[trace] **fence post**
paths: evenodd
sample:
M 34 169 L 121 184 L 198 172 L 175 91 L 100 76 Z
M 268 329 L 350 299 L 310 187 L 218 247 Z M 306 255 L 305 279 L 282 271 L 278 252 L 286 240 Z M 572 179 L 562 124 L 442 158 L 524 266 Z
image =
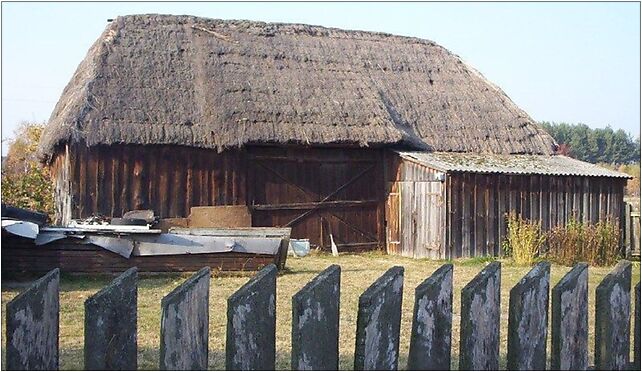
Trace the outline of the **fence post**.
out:
M 210 267 L 204 267 L 162 299 L 161 304 L 162 311 L 161 318 L 160 363 L 160 370 L 206 370 L 208 366 L 209 295 L 210 273 Z
M 291 366 L 292 370 L 339 370 L 339 315 L 340 293 L 340 278 L 341 270 L 338 265 L 331 265 L 306 285 L 292 297 L 292 345 Z
M 257 273 L 258 274 L 228 298 L 227 320 L 226 355 L 226 370 L 275 370 L 276 297 L 276 280 L 277 268 L 274 264 L 270 264 Z
M 19 294 L 6 305 L 6 369 L 11 370 L 58 370 L 59 364 L 58 338 L 59 334 L 59 269 L 54 269 L 33 283 L 23 292 Z
M 552 288 L 551 333 L 552 343 L 551 358 L 551 370 L 586 370 L 588 366 L 588 265 L 584 263 L 578 263 Z
M 89 298 L 85 302 L 84 353 L 85 370 L 137 370 L 137 268 L 133 267 L 126 271 L 114 280 L 107 286 Z
M 500 302 L 501 266 L 500 262 L 493 262 L 488 265 L 461 290 L 461 314 L 459 370 L 499 370 L 499 336 Z
M 632 241 L 631 237 L 632 221 L 632 215 L 631 217 L 632 208 L 631 204 L 625 201 L 624 216 L 624 241 L 625 257 L 630 259 L 632 252 Z
M 404 267 L 396 266 L 390 269 L 374 282 L 359 298 L 359 307 L 357 321 L 354 370 L 397 370 L 398 362 L 401 313 Z
M 641 312 L 640 285 L 640 281 L 635 287 L 635 319 L 634 324 L 635 328 L 634 333 L 634 359 L 633 364 L 634 370 L 640 370 L 641 365 L 640 354 L 640 342 Z
M 623 370 L 628 368 L 630 348 L 630 298 L 631 276 L 631 263 L 622 259 L 616 266 L 602 281 L 596 289 L 595 342 L 595 368 L 599 370 Z
M 508 334 L 507 363 L 507 370 L 546 370 L 546 350 L 548 319 L 548 302 L 549 292 L 550 262 L 540 262 L 511 289 L 509 301 Z
M 444 264 L 415 289 L 415 300 L 408 361 L 408 370 L 449 370 L 451 359 L 451 345 L 453 282 L 453 264 Z

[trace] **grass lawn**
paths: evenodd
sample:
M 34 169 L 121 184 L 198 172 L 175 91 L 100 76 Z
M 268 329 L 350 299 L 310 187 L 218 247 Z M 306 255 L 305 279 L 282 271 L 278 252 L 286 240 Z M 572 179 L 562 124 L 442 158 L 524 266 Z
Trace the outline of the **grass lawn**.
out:
M 405 274 L 399 369 L 406 369 L 414 296 L 414 288 L 445 262 L 410 259 L 376 253 L 333 256 L 325 254 L 316 254 L 303 258 L 288 258 L 287 270 L 277 279 L 277 369 L 290 369 L 291 332 L 291 297 L 321 270 L 334 263 L 342 266 L 340 337 L 340 369 L 352 369 L 358 300 L 360 294 L 387 269 L 395 265 L 405 266 Z M 83 304 L 85 299 L 108 283 L 110 277 L 63 276 L 61 286 L 60 341 L 60 369 L 83 369 Z M 157 369 L 159 356 L 160 320 L 160 302 L 162 298 L 190 275 L 184 274 L 147 277 L 142 276 L 139 285 L 138 314 L 139 369 Z M 209 369 L 224 369 L 226 313 L 226 299 L 251 277 L 252 273 L 212 277 L 210 292 L 210 346 Z M 454 261 L 453 370 L 458 366 L 460 307 L 460 289 L 485 266 L 486 261 L 476 259 Z M 501 346 L 501 367 L 505 369 L 506 357 L 508 296 L 511 287 L 528 271 L 529 267 L 518 267 L 503 261 L 502 273 Z M 593 364 L 594 301 L 595 287 L 612 268 L 593 268 L 589 269 L 589 297 L 590 363 Z M 2 281 L 2 323 L 4 327 L 5 304 L 20 291 L 21 283 Z M 551 269 L 551 288 L 568 271 L 568 267 L 554 265 Z M 640 264 L 635 262 L 633 272 L 633 286 L 640 280 Z M 550 354 L 550 331 L 548 349 Z

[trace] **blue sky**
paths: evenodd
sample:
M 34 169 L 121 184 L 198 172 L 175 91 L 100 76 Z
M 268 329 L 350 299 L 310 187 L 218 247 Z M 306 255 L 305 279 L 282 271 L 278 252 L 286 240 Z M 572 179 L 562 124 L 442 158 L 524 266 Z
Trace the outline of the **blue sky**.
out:
M 15 129 L 21 121 L 46 121 L 65 86 L 89 48 L 107 25 L 107 19 L 126 14 L 149 13 L 188 14 L 214 18 L 306 23 L 339 28 L 386 32 L 430 39 L 454 52 L 504 90 L 513 100 L 536 120 L 582 122 L 592 127 L 621 128 L 638 137 L 640 131 L 640 3 L 194 3 L 2 3 L 2 139 L 12 137 Z

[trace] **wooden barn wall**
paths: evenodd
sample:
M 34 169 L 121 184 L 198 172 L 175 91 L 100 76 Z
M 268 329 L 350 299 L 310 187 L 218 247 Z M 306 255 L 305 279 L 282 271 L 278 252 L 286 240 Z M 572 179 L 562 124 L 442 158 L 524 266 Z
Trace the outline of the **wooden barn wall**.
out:
M 58 153 L 51 165 L 55 180 L 57 212 L 57 221 L 65 223 L 71 218 L 82 218 L 98 214 L 118 218 L 126 211 L 137 209 L 151 209 L 162 218 L 175 217 L 187 217 L 192 206 L 245 204 L 245 177 L 242 154 L 238 151 L 221 152 L 177 146 L 143 146 L 121 145 L 87 147 L 82 145 L 76 145 Z
M 293 238 L 308 238 L 313 245 L 331 249 L 330 234 L 340 251 L 358 251 L 384 248 L 385 232 L 383 227 L 384 211 L 383 163 L 381 150 L 372 149 L 317 148 L 274 147 L 249 147 L 247 156 L 248 172 L 248 206 L 252 209 L 253 226 L 291 226 Z
M 375 149 L 280 147 L 250 147 L 243 150 L 220 152 L 175 146 L 146 146 L 114 145 L 93 147 L 77 146 L 59 152 L 50 165 L 55 176 L 56 195 L 59 217 L 58 222 L 66 223 L 71 218 L 81 218 L 97 214 L 119 218 L 126 211 L 136 209 L 152 209 L 163 218 L 188 216 L 190 207 L 212 205 L 248 205 L 252 213 L 252 226 L 292 226 L 292 238 L 309 238 L 312 244 L 330 249 L 330 233 L 341 251 L 382 249 L 385 239 L 383 216 L 384 194 L 382 151 Z
M 449 174 L 446 181 L 447 195 L 446 248 L 447 258 L 472 257 L 489 255 L 498 256 L 501 252 L 501 243 L 505 238 L 507 213 L 514 212 L 525 218 L 540 221 L 544 230 L 560 225 L 564 225 L 573 218 L 586 222 L 594 223 L 606 218 L 619 219 L 623 209 L 623 196 L 625 180 L 621 179 L 591 177 L 490 175 L 466 173 Z
M 442 258 L 446 255 L 445 249 L 445 190 L 439 176 L 440 172 L 408 160 L 404 160 L 394 155 L 388 155 L 386 159 L 386 171 L 387 189 L 386 212 L 387 252 L 393 254 L 399 254 L 407 257 L 422 258 Z

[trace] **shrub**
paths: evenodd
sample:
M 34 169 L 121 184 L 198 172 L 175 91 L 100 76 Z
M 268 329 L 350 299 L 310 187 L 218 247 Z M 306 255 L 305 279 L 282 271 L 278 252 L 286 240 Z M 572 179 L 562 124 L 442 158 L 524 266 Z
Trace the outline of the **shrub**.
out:
M 534 222 L 521 218 L 521 216 L 510 212 L 507 219 L 508 227 L 506 240 L 503 245 L 505 255 L 512 258 L 515 264 L 529 266 L 535 263 L 537 257 L 541 247 L 545 240 L 545 236 L 541 230 L 541 226 L 539 222 Z
M 1 183 L 2 193 L 2 202 L 14 206 L 43 212 L 52 215 L 54 211 L 53 184 L 47 168 L 38 161 L 36 154 L 38 144 L 44 125 L 38 124 L 25 123 L 15 132 L 15 138 L 9 142 L 7 157 L 2 163 L 2 179 Z
M 547 240 L 548 250 L 546 253 L 546 258 L 552 261 L 563 265 L 570 266 L 581 261 L 586 262 L 594 266 L 609 266 L 615 264 L 619 258 L 620 254 L 620 232 L 618 222 L 610 219 L 602 220 L 595 224 L 583 223 L 574 219 L 568 222 L 566 226 L 558 226 L 553 228 L 547 235 Z

